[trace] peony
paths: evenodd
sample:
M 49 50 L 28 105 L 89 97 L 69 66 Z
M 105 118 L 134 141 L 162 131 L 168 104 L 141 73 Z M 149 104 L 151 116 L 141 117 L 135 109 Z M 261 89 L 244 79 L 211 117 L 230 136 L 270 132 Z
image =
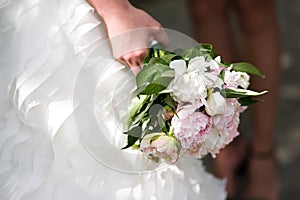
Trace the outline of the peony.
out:
M 224 68 L 225 70 L 225 67 L 223 66 L 221 66 L 217 63 L 221 63 L 221 58 L 222 57 L 218 56 L 213 60 L 210 62 L 214 62 L 213 63 L 210 68 L 211 71 L 210 72 L 214 74 L 219 75 Z
M 217 76 L 220 74 L 215 72 L 218 71 L 223 68 L 219 66 L 216 60 L 220 60 L 220 58 L 218 57 L 214 60 L 206 61 L 205 57 L 201 56 L 197 57 L 196 57 L 190 60 L 187 71 L 190 72 L 196 71 L 197 72 L 201 72 L 205 78 L 205 82 L 207 87 L 207 89 L 212 88 L 221 88 L 223 84 L 223 83 L 222 79 Z
M 170 67 L 174 69 L 175 73 L 175 77 L 173 81 L 170 85 L 170 88 L 177 101 L 186 102 L 192 102 L 196 100 L 197 99 L 206 98 L 207 94 L 207 92 L 205 80 L 202 74 L 194 72 L 189 72 L 188 74 L 185 61 L 181 60 L 175 60 L 170 63 Z
M 214 69 L 218 67 L 217 62 L 213 60 L 207 62 L 203 56 L 199 56 L 201 57 L 196 57 L 190 60 L 187 68 L 185 60 L 175 60 L 170 63 L 170 68 L 174 69 L 175 73 L 174 79 L 169 86 L 169 88 L 172 92 L 175 98 L 179 102 L 193 102 L 201 100 L 206 98 L 209 89 L 217 87 L 221 88 L 224 82 L 215 74 L 209 72 L 210 68 Z
M 187 152 L 188 155 L 198 158 L 201 158 L 210 153 L 214 156 L 218 152 L 221 147 L 217 146 L 220 142 L 220 136 L 218 132 L 215 128 L 211 127 L 208 134 L 207 135 L 205 140 L 195 148 L 188 151 Z
M 199 56 L 194 58 L 193 58 L 189 61 L 189 65 L 188 67 L 190 71 L 195 70 L 204 72 L 210 70 L 214 70 L 219 69 L 219 67 L 218 63 L 214 60 L 206 61 L 205 57 L 203 56 Z M 219 58 L 216 59 L 219 60 Z
M 201 100 L 203 101 L 205 106 L 205 110 L 208 115 L 213 116 L 219 114 L 224 114 L 225 110 L 226 102 L 224 97 L 217 91 L 218 92 L 214 92 L 210 93 L 207 99 L 208 100 Z
M 201 112 L 195 112 L 199 105 L 198 105 L 190 104 L 192 105 L 179 106 L 177 113 L 178 114 L 173 117 L 171 122 L 174 129 L 174 134 L 178 139 L 180 142 L 183 149 L 193 149 L 196 147 L 205 140 L 207 134 L 211 126 L 211 118 L 203 113 Z
M 208 97 L 207 96 L 207 90 L 205 81 L 203 76 L 196 73 L 190 73 L 186 74 L 183 74 L 183 75 L 179 77 L 174 79 L 172 86 L 172 92 L 178 102 L 193 102 L 200 99 Z
M 183 60 L 173 60 L 175 61 L 171 61 L 170 64 L 170 68 L 173 69 L 174 69 L 175 73 L 175 77 L 177 77 L 184 74 L 185 73 L 187 69 L 186 62 Z
M 241 88 L 247 89 L 250 83 L 250 77 L 247 73 L 243 72 L 231 71 L 231 68 L 229 68 L 225 70 L 224 81 L 225 82 L 227 87 L 239 88 L 238 87 L 238 86 L 243 87 Z
M 240 122 L 240 118 L 239 117 L 241 112 L 245 111 L 245 107 L 242 107 L 237 100 L 238 99 L 228 98 L 230 99 L 226 99 L 226 109 L 224 114 L 222 115 L 217 115 L 212 117 L 212 121 L 214 126 L 219 133 L 221 137 L 222 143 L 224 143 L 225 144 L 221 146 L 224 146 L 231 142 L 235 137 L 239 135 L 238 127 Z
M 212 125 L 208 132 L 204 141 L 196 147 L 194 149 L 190 149 L 187 153 L 192 156 L 199 158 L 201 158 L 207 154 L 211 153 L 213 157 L 223 148 L 232 141 L 235 137 L 239 135 L 238 129 L 239 123 L 239 117 L 240 113 L 244 111 L 245 107 L 240 106 L 240 105 L 236 99 L 226 99 L 226 109 L 224 114 L 218 115 L 211 117 L 212 121 Z
M 152 134 L 147 134 L 142 140 L 140 145 L 140 149 L 146 154 L 156 157 L 165 159 L 168 163 L 174 163 L 178 159 L 181 148 L 180 147 L 180 143 L 172 136 L 168 135 L 164 133 L 150 133 Z

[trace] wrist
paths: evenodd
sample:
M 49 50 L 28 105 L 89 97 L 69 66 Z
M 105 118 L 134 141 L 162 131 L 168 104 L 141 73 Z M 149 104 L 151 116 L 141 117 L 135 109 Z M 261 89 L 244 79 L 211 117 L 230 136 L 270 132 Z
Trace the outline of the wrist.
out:
M 127 1 L 129 0 L 88 0 L 88 1 L 95 9 L 100 16 L 104 19 L 111 17 L 118 14 L 127 10 L 131 7 L 131 4 Z

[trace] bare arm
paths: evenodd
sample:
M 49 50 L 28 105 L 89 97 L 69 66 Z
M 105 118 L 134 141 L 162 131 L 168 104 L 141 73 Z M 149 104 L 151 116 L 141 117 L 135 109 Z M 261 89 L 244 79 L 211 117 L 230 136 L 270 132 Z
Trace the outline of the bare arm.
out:
M 102 17 L 106 24 L 109 38 L 111 39 L 112 48 L 114 56 L 130 67 L 134 67 L 141 66 L 144 58 L 147 53 L 147 49 L 146 48 L 151 41 L 155 39 L 156 40 L 163 44 L 167 44 L 169 39 L 167 35 L 162 28 L 160 24 L 144 11 L 136 8 L 130 4 L 127 0 L 88 0 L 91 5 L 95 8 L 98 14 Z M 144 31 L 133 31 L 138 29 L 142 29 Z M 120 40 L 122 44 L 120 46 Z

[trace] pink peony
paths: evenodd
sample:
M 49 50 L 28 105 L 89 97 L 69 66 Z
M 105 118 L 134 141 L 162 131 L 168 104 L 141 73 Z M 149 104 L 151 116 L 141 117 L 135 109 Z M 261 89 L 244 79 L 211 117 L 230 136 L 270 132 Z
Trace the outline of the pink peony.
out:
M 225 145 L 231 142 L 235 137 L 239 135 L 238 129 L 240 121 L 240 113 L 244 111 L 246 107 L 242 107 L 237 100 L 238 99 L 230 98 L 226 100 L 226 106 L 225 113 L 222 115 L 217 115 L 212 118 L 213 124 L 220 134 L 223 141 Z
M 179 143 L 175 138 L 164 133 L 150 133 L 152 134 L 147 134 L 142 140 L 140 145 L 140 149 L 146 154 L 153 156 L 157 158 L 161 158 L 165 159 L 168 163 L 173 163 L 178 160 L 180 149 L 181 149 Z
M 210 128 L 209 132 L 206 137 L 204 142 L 200 144 L 195 148 L 188 151 L 187 152 L 188 155 L 198 158 L 201 158 L 205 156 L 209 153 L 210 153 L 214 156 L 219 150 L 221 147 L 218 146 L 218 145 L 220 141 L 220 137 L 216 129 L 214 128 Z
M 190 149 L 187 153 L 192 156 L 200 158 L 204 156 L 208 153 L 210 153 L 214 156 L 223 148 L 232 141 L 235 137 L 239 135 L 238 128 L 240 120 L 239 117 L 241 112 L 245 111 L 245 107 L 240 106 L 240 105 L 236 99 L 231 98 L 226 100 L 226 106 L 225 113 L 221 115 L 216 115 L 212 117 L 212 126 L 209 130 L 205 139 L 203 142 L 193 149 Z
M 199 105 L 198 106 L 194 105 L 186 105 L 184 106 L 179 106 L 179 108 L 176 115 L 172 118 L 172 122 L 171 122 L 174 129 L 174 133 L 180 142 L 183 149 L 193 149 L 196 147 L 205 140 L 205 138 L 211 126 L 211 118 L 203 113 L 201 112 L 195 112 Z

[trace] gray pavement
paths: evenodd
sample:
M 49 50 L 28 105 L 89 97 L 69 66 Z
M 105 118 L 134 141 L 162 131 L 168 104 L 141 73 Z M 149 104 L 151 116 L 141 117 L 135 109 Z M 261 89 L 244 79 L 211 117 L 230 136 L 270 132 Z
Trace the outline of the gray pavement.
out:
M 300 176 L 300 61 L 299 57 L 300 53 L 300 0 L 277 0 L 278 19 L 280 24 L 282 37 L 282 53 L 281 57 L 282 75 L 281 79 L 279 103 L 276 132 L 276 138 L 278 146 L 277 153 L 281 185 L 281 200 L 300 200 L 300 184 L 298 183 Z M 188 10 L 186 9 L 185 0 L 132 0 L 131 2 L 138 7 L 144 9 L 160 22 L 164 27 L 176 30 L 186 34 L 192 37 L 192 29 L 188 15 Z

